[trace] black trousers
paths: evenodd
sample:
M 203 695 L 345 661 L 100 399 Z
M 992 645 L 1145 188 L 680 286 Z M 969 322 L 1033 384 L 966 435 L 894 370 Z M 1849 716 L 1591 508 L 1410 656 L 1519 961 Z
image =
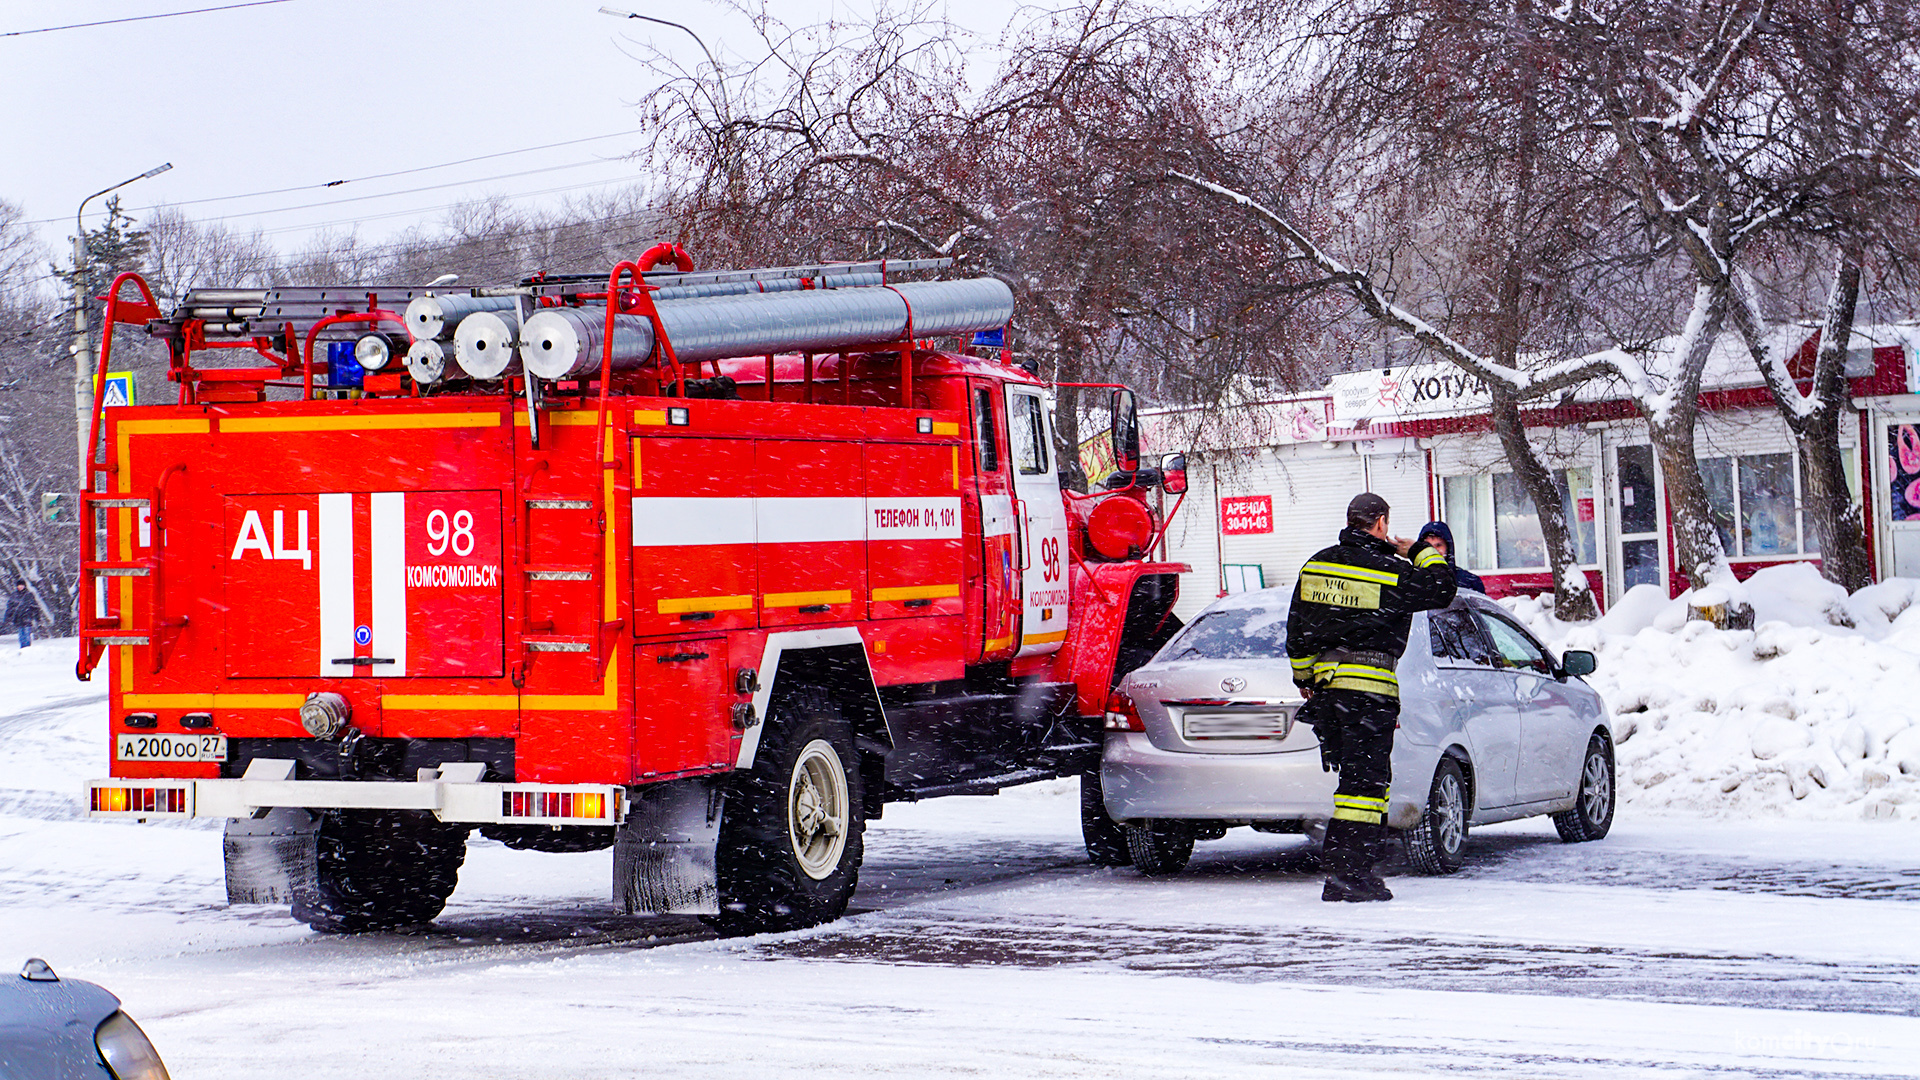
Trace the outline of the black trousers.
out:
M 1324 690 L 1315 695 L 1316 732 L 1339 775 L 1333 817 L 1327 829 L 1323 858 L 1329 873 L 1370 877 L 1384 840 L 1387 801 L 1391 778 L 1391 756 L 1399 709 L 1398 698 L 1354 690 Z

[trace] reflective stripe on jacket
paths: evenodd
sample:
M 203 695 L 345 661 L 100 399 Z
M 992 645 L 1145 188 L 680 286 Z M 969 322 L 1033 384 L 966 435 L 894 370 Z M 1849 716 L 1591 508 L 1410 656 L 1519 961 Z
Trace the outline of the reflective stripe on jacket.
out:
M 1455 597 L 1456 583 L 1452 566 L 1436 551 L 1421 541 L 1402 559 L 1386 541 L 1356 528 L 1342 530 L 1339 543 L 1314 555 L 1301 569 L 1288 614 L 1287 645 L 1294 683 L 1305 688 L 1355 690 L 1397 697 L 1399 684 L 1393 668 L 1405 649 L 1412 616 L 1416 611 L 1447 607 Z

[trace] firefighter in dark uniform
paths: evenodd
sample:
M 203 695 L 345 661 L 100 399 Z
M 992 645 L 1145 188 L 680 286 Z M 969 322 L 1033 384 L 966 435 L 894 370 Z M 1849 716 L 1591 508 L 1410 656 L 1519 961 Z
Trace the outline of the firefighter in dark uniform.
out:
M 1399 712 L 1397 661 L 1405 649 L 1413 613 L 1448 606 L 1457 592 L 1453 567 L 1425 542 L 1388 537 L 1389 504 L 1371 492 L 1353 498 L 1338 543 L 1317 553 L 1303 566 L 1293 594 L 1287 626 L 1287 647 L 1295 683 L 1310 700 L 1301 719 L 1311 724 L 1321 742 L 1325 763 L 1338 773 L 1337 790 L 1324 844 L 1325 883 L 1323 901 L 1388 901 L 1393 896 L 1373 870 L 1385 837 L 1393 739 Z

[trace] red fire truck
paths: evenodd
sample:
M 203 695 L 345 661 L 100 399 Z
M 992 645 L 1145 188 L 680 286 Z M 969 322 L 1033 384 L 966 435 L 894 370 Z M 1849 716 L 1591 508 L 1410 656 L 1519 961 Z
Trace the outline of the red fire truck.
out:
M 1182 463 L 1142 468 L 1131 392 L 1106 388 L 1118 471 L 1092 496 L 1063 490 L 1046 385 L 991 345 L 1011 322 L 1012 294 L 998 279 L 923 280 L 946 260 L 697 272 L 680 249 L 663 245 L 605 276 L 536 276 L 515 287 L 445 291 L 420 286 L 193 290 L 164 313 L 137 275 L 121 275 L 106 298 L 107 323 L 138 325 L 167 344 L 177 404 L 94 410 L 94 465 L 83 500 L 81 679 L 109 659 L 111 777 L 89 784 L 91 814 L 111 818 L 224 817 L 227 884 L 233 902 L 286 903 L 316 930 L 357 931 L 431 920 L 453 890 L 471 830 L 524 850 L 613 850 L 613 901 L 627 912 L 699 913 L 726 934 L 795 927 L 837 918 L 856 885 L 864 826 L 890 801 L 982 792 L 1095 767 L 1104 705 L 1115 680 L 1170 637 L 1179 566 L 1153 560 L 1164 499 L 1186 488 Z M 1095 859 L 1125 861 L 1094 787 L 1085 825 Z

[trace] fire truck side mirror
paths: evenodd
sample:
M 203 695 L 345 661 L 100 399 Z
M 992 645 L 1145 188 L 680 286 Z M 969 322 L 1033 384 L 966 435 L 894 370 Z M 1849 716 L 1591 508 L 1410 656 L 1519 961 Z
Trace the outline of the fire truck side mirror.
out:
M 1187 492 L 1186 460 L 1183 453 L 1172 453 L 1165 456 L 1162 461 L 1162 488 L 1167 494 L 1178 495 Z
M 1130 474 L 1140 469 L 1140 435 L 1134 395 L 1130 390 L 1117 388 L 1111 391 L 1110 408 L 1111 424 L 1111 444 L 1115 458 L 1115 468 Z

